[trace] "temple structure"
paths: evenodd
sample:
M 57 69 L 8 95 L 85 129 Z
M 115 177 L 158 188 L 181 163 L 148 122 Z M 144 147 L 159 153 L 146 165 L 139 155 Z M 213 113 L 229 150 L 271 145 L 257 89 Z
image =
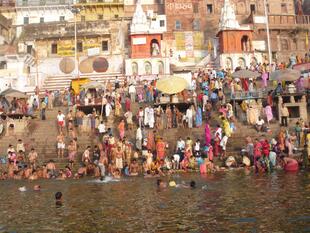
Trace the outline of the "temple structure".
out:
M 221 13 L 218 36 L 219 40 L 220 62 L 221 67 L 233 69 L 237 67 L 245 68 L 249 66 L 254 63 L 262 62 L 262 53 L 258 53 L 254 51 L 253 44 L 253 31 L 249 25 L 240 25 L 236 17 L 234 7 L 229 0 L 225 0 Z
M 142 8 L 140 0 L 138 0 L 136 5 L 136 9 L 134 13 L 130 27 L 129 38 L 130 43 L 130 47 L 129 58 L 125 62 L 125 71 L 126 75 L 149 75 L 168 74 L 170 69 L 169 60 L 166 56 L 165 49 L 163 48 L 162 41 L 163 34 L 166 30 L 166 15 L 156 15 L 151 9 L 145 13 Z

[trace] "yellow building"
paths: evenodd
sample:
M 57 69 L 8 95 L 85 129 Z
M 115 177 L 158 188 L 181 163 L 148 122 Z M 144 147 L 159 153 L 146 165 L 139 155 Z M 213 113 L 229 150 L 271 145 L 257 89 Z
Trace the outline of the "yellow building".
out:
M 122 18 L 124 17 L 124 1 L 122 0 L 79 0 L 75 5 L 75 7 L 79 8 L 81 10 L 79 14 L 77 14 L 77 20 L 80 21 L 89 21 L 104 20 L 108 20 Z

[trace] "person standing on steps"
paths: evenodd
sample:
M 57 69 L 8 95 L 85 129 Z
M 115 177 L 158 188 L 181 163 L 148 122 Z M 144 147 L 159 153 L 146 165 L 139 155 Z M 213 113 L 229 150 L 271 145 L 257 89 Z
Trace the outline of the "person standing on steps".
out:
M 41 106 L 40 105 L 41 111 L 41 115 L 40 113 L 41 117 L 41 120 L 46 120 L 46 109 L 47 105 L 44 99 L 42 99 Z
M 60 110 L 58 111 L 57 120 L 59 131 L 59 132 L 63 132 L 63 131 L 65 124 L 65 116 Z
M 289 112 L 287 107 L 282 103 L 282 105 L 280 109 L 281 117 L 281 126 L 285 126 L 286 127 L 288 126 L 288 122 Z
M 58 158 L 63 158 L 65 146 L 65 141 L 64 136 L 62 132 L 62 130 L 59 135 L 58 135 L 56 139 L 57 143 L 57 152 Z

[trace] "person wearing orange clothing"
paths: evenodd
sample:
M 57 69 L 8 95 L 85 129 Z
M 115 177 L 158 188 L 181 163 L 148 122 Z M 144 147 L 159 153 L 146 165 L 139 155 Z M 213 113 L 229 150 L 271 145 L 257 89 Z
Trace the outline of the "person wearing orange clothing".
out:
M 123 141 L 123 139 L 125 135 L 125 121 L 123 120 L 119 123 L 118 128 L 121 141 L 122 139 Z
M 163 138 L 160 138 L 156 144 L 157 159 L 160 160 L 165 159 L 165 150 L 166 144 L 163 140 Z

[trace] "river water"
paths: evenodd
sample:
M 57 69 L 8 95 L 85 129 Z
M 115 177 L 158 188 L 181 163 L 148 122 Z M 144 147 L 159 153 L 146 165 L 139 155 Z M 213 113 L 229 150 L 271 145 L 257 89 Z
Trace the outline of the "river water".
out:
M 123 233 L 130 232 L 161 232 L 165 233 L 182 232 L 204 233 L 217 232 L 297 232 L 295 233 L 310 232 L 310 174 L 303 172 L 289 174 L 282 172 L 258 176 L 241 170 L 204 176 L 196 174 L 183 174 L 171 176 L 177 182 L 195 180 L 197 184 L 197 189 L 175 188 L 168 188 L 164 190 L 158 190 L 156 186 L 156 179 L 132 178 L 124 179 L 118 182 L 102 183 L 96 183 L 91 180 L 69 180 L 65 181 L 47 180 L 34 182 L 22 181 L 2 181 L 0 187 L 0 232 L 106 232 L 110 233 L 117 232 Z M 62 207 L 55 207 L 54 195 L 56 191 L 62 191 L 64 199 Z M 43 187 L 39 193 L 31 190 L 34 184 L 39 184 Z M 25 192 L 17 191 L 19 186 L 26 186 L 29 190 Z

